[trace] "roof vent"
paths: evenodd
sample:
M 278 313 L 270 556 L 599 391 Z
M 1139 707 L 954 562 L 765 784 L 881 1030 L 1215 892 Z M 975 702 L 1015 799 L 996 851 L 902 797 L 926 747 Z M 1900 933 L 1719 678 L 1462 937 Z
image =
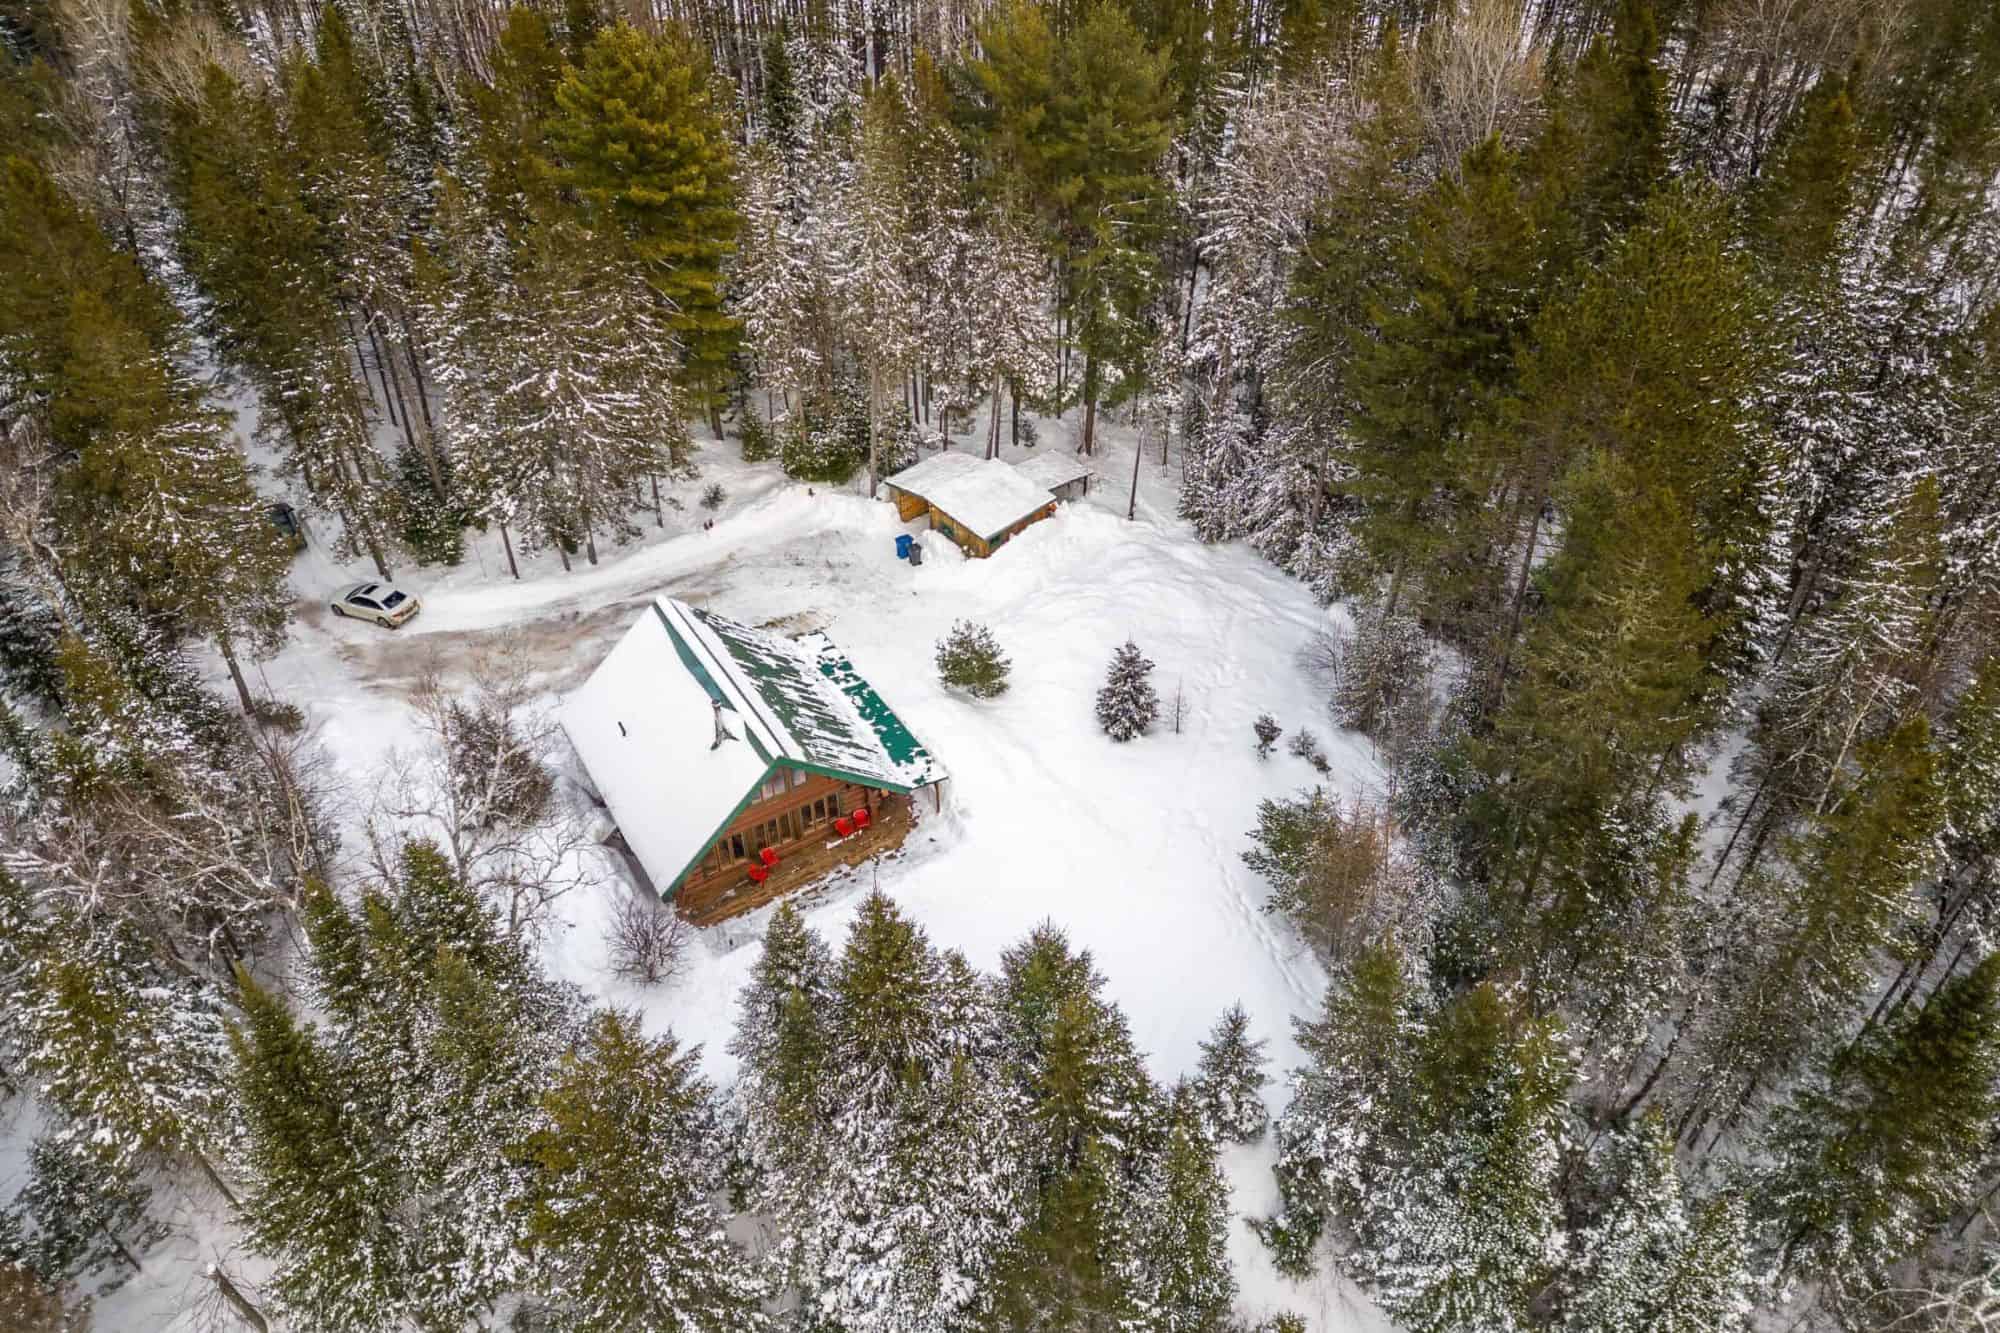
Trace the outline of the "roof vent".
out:
M 712 707 L 714 719 L 714 736 L 710 748 L 712 752 L 725 742 L 738 739 L 729 732 L 723 720 L 723 705 L 721 700 L 712 698 Z

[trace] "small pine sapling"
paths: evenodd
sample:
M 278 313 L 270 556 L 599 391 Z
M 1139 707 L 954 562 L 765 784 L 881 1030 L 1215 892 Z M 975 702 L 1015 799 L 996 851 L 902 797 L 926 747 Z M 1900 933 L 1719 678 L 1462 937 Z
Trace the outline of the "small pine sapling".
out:
M 1177 681 L 1176 690 L 1170 709 L 1170 717 L 1174 733 L 1181 734 L 1188 707 L 1184 692 L 1184 685 Z
M 1225 1011 L 1212 1030 L 1210 1037 L 1200 1043 L 1201 1055 L 1194 1083 L 1201 1110 L 1210 1131 L 1220 1141 L 1250 1144 L 1263 1134 L 1269 1117 L 1259 1091 L 1269 1081 L 1265 1071 L 1264 1041 L 1250 1038 L 1246 1011 L 1238 1004 Z
M 1343 653 L 1331 693 L 1331 710 L 1339 723 L 1378 740 L 1385 739 L 1395 721 L 1407 713 L 1411 696 L 1427 697 L 1432 651 L 1419 622 L 1414 617 L 1371 611 L 1358 616 L 1355 634 Z
M 1330 772 L 1330 764 L 1320 747 L 1315 735 L 1309 729 L 1301 728 L 1293 736 L 1288 748 L 1293 755 L 1307 759 L 1318 773 L 1325 774 Z
M 726 500 L 726 493 L 723 486 L 718 482 L 706 487 L 700 499 L 700 505 L 702 509 L 711 512 L 718 510 Z
M 752 410 L 742 414 L 739 431 L 741 455 L 745 462 L 759 462 L 769 460 L 776 455 L 777 447 L 773 432 L 763 419 Z
M 1096 713 L 1103 731 L 1115 741 L 1128 741 L 1146 732 L 1154 721 L 1159 707 L 1158 697 L 1149 680 L 1154 664 L 1141 653 L 1134 642 L 1128 640 L 1115 651 L 1105 685 L 1097 694 Z
M 961 689 L 976 698 L 992 698 L 1006 692 L 1011 661 L 1001 650 L 988 628 L 975 622 L 960 620 L 936 647 L 936 662 L 941 680 L 948 686 Z
M 1257 754 L 1260 759 L 1268 759 L 1276 742 L 1282 733 L 1282 729 L 1269 713 L 1260 714 L 1253 726 L 1254 733 L 1257 739 Z

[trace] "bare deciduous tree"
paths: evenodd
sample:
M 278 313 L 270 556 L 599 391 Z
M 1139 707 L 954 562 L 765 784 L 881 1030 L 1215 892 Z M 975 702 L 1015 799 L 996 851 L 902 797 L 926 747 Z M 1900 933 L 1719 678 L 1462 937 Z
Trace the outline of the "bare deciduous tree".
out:
M 1524 30 L 1521 0 L 1459 0 L 1448 19 L 1427 27 L 1422 48 L 1422 88 L 1426 128 L 1447 170 L 1456 172 L 1463 154 L 1495 134 L 1506 139 L 1522 124 L 1533 107 L 1540 84 L 1539 56 Z
M 528 660 L 517 639 L 509 638 L 473 656 L 465 690 L 454 692 L 436 661 L 422 671 L 412 692 L 417 745 L 390 752 L 367 825 L 376 870 L 388 878 L 404 840 L 411 836 L 431 838 L 446 852 L 462 882 L 499 910 L 511 935 L 538 928 L 556 901 L 592 878 L 585 852 L 590 843 L 584 823 L 562 798 L 548 760 L 560 737 L 552 712 L 532 682 Z
M 56 799 L 0 816 L 0 863 L 27 884 L 38 898 L 91 918 L 110 913 L 137 926 L 160 946 L 163 961 L 189 968 L 204 966 L 225 976 L 230 963 L 246 956 L 275 913 L 297 907 L 307 879 L 328 877 L 336 835 L 330 819 L 339 791 L 336 769 L 312 730 L 297 733 L 247 734 L 235 768 L 196 766 L 160 775 L 156 786 L 109 786 L 82 799 Z
M 690 927 L 668 903 L 644 891 L 622 895 L 606 933 L 611 968 L 619 975 L 651 986 L 671 979 L 679 970 L 690 936 Z

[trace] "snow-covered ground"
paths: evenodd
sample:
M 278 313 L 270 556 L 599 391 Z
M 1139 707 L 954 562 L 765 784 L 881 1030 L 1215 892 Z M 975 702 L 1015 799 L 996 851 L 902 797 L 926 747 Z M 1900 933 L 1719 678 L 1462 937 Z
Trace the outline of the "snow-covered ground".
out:
M 1156 451 L 1141 466 L 1137 519 L 1124 518 L 1133 457 L 1129 436 L 1113 427 L 1102 442 L 1091 496 L 1019 535 L 988 561 L 966 561 L 948 541 L 928 537 L 921 568 L 894 559 L 895 508 L 848 489 L 809 488 L 739 461 L 733 444 L 707 444 L 701 480 L 674 488 L 685 507 L 633 545 L 565 574 L 551 553 L 524 563 L 522 582 L 510 581 L 495 536 L 474 541 L 457 570 L 398 572 L 426 601 L 422 615 L 394 634 L 323 614 L 330 590 L 372 570 L 331 560 L 317 542 L 294 570 L 303 611 L 288 648 L 259 669 L 272 691 L 305 705 L 356 794 L 407 727 L 407 684 L 428 662 L 458 670 L 478 647 L 511 635 L 556 695 L 582 679 L 648 598 L 666 592 L 748 623 L 827 631 L 951 773 L 942 813 L 927 813 L 901 858 L 811 893 L 807 918 L 837 945 L 868 883 L 877 882 L 941 943 L 985 969 L 1039 921 L 1054 920 L 1095 957 L 1156 1075 L 1167 1081 L 1193 1070 L 1200 1041 L 1224 1007 L 1241 1000 L 1280 1075 L 1298 1059 L 1290 1021 L 1315 1006 L 1326 977 L 1299 940 L 1260 909 L 1266 890 L 1239 858 L 1259 800 L 1312 784 L 1314 772 L 1298 757 L 1256 758 L 1250 724 L 1261 711 L 1319 734 L 1343 795 L 1372 790 L 1381 778 L 1365 740 L 1333 729 L 1298 652 L 1329 616 L 1302 588 L 1244 548 L 1202 546 L 1172 512 L 1178 464 L 1163 470 Z M 605 969 L 602 929 L 610 893 L 577 892 L 562 901 L 545 949 L 552 969 L 701 1048 L 708 1074 L 726 1085 L 736 992 L 755 960 L 763 912 L 703 933 L 683 973 L 665 988 L 637 990 Z M 1389 1327 L 1361 1295 L 1332 1277 L 1302 1287 L 1279 1278 L 1246 1226 L 1233 1243 L 1246 1316 L 1296 1310 L 1316 1329 L 1352 1333 Z M 1116 745 L 1098 731 L 1091 707 L 1114 646 L 1130 636 L 1155 663 L 1163 716 L 1150 736 Z M 1014 661 L 1009 692 L 999 700 L 975 702 L 941 687 L 932 662 L 936 640 L 960 617 L 986 622 Z M 1229 1153 L 1238 1212 L 1257 1216 L 1275 1205 L 1267 1145 Z M 150 1327 L 115 1294 L 99 1314 L 105 1329 Z M 695 499 L 714 480 L 729 493 L 711 531 Z M 1068 449 L 1063 423 L 1046 422 L 1041 449 Z M 1171 717 L 1177 693 L 1186 707 L 1177 735 Z

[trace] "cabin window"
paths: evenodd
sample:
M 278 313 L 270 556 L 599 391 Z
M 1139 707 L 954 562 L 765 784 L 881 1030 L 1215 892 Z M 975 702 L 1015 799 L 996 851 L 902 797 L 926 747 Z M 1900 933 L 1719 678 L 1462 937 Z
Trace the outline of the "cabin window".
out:
M 792 771 L 791 786 L 795 789 L 804 784 L 809 775 L 802 769 Z
M 802 833 L 815 822 L 815 818 L 812 803 L 807 803 L 798 808 L 797 815 L 797 822 Z

